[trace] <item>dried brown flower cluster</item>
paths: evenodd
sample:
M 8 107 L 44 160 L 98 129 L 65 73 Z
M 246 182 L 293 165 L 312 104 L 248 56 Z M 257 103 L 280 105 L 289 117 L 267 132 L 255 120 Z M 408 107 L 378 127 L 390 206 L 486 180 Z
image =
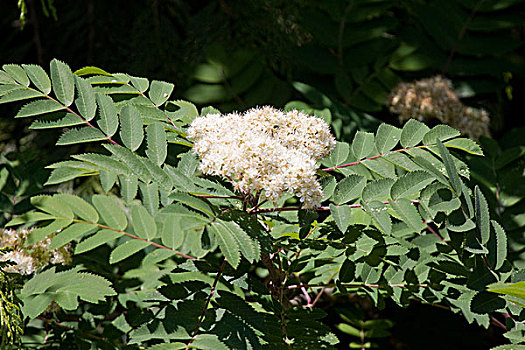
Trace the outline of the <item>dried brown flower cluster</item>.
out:
M 39 242 L 24 247 L 24 244 L 31 230 L 22 229 L 18 230 L 4 229 L 0 229 L 0 248 L 10 247 L 14 250 L 0 255 L 0 261 L 11 261 L 17 264 L 7 267 L 6 272 L 16 272 L 25 275 L 31 274 L 40 268 L 52 264 L 61 264 L 65 265 L 71 262 L 70 244 L 53 250 L 49 249 L 52 239 L 48 237 Z
M 489 127 L 490 121 L 488 114 L 485 110 L 468 107 L 461 102 L 453 89 L 451 81 L 440 76 L 419 80 L 412 83 L 402 83 L 396 86 L 393 90 L 390 97 L 390 110 L 395 113 L 399 114 L 399 118 L 401 122 L 413 118 L 424 122 L 429 120 L 436 119 L 457 129 L 463 134 L 471 138 L 477 138 L 482 135 L 490 135 Z

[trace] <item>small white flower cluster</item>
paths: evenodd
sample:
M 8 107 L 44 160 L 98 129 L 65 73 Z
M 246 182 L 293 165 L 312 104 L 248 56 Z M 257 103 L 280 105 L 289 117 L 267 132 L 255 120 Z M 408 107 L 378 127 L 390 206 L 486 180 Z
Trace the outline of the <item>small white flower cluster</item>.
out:
M 61 264 L 65 265 L 71 262 L 70 244 L 56 249 L 50 250 L 51 238 L 47 237 L 41 241 L 24 247 L 24 244 L 31 231 L 24 229 L 18 230 L 4 229 L 0 229 L 0 248 L 4 248 L 9 247 L 14 249 L 4 254 L 0 254 L 0 261 L 11 261 L 16 264 L 6 268 L 6 272 L 16 272 L 25 275 L 31 274 L 40 268 L 52 264 Z
M 201 158 L 200 168 L 206 174 L 222 176 L 233 182 L 236 190 L 246 194 L 260 193 L 262 197 L 275 201 L 286 192 L 298 196 L 305 208 L 312 208 L 319 205 L 323 196 L 321 187 L 316 177 L 317 161 L 329 155 L 335 145 L 335 141 L 326 122 L 319 118 L 296 111 L 283 112 L 272 107 L 267 106 L 249 110 L 243 114 L 233 113 L 225 115 L 213 114 L 195 119 L 188 129 L 188 136 L 194 140 L 194 150 Z

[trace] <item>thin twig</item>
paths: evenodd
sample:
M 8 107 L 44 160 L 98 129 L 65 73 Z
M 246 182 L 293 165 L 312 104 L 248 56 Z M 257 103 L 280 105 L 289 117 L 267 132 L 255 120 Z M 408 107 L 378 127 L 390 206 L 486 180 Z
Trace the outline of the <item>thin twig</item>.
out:
M 189 341 L 185 349 L 189 349 L 191 344 L 195 339 L 199 331 L 199 329 L 204 319 L 207 309 L 216 290 L 217 285 L 220 278 L 224 269 L 226 263 L 226 259 L 224 259 L 217 274 L 215 278 L 209 295 L 206 301 L 202 311 L 201 315 L 197 324 L 194 330 L 192 338 Z
M 447 74 L 450 65 L 452 61 L 453 57 L 457 50 L 459 46 L 459 43 L 463 38 L 469 25 L 473 19 L 476 13 L 479 9 L 484 0 L 479 0 L 474 7 L 470 13 L 468 17 L 464 23 L 458 34 L 457 42 L 456 43 L 451 50 L 447 58 L 446 64 L 445 65 L 442 71 L 442 74 Z
M 493 316 L 490 316 L 490 318 L 491 324 L 492 324 L 506 331 L 507 329 L 507 327 L 500 321 Z
M 442 236 L 437 232 L 425 221 L 423 221 L 426 225 L 428 230 L 432 233 L 437 237 L 439 238 L 441 242 L 446 243 L 448 244 Z

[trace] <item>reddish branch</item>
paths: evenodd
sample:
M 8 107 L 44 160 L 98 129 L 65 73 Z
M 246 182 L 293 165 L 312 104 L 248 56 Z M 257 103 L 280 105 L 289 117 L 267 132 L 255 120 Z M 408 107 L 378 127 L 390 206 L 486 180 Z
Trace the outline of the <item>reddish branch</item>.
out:
M 44 95 L 44 97 L 57 103 L 61 104 L 66 110 L 67 111 L 81 119 L 81 121 L 87 125 L 87 126 L 98 130 L 96 127 L 83 117 L 70 108 L 53 98 L 48 95 Z M 107 137 L 106 140 L 115 145 L 119 145 L 116 141 L 112 140 L 111 137 Z
M 153 246 L 163 249 L 172 251 L 176 254 L 184 258 L 189 259 L 196 260 L 197 258 L 190 256 L 163 245 L 137 236 L 126 232 L 121 230 L 116 229 L 100 224 L 81 220 L 75 219 L 74 218 L 73 222 L 81 223 L 85 223 L 89 224 L 94 225 L 103 229 L 105 229 L 121 233 L 133 239 L 136 239 L 141 241 L 146 242 Z

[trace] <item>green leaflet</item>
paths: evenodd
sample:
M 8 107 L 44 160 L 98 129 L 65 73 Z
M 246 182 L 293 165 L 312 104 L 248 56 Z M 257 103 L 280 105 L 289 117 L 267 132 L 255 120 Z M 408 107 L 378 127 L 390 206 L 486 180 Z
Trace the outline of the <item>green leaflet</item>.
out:
M 495 254 L 494 263 L 494 268 L 497 270 L 501 268 L 506 260 L 507 256 L 507 235 L 503 228 L 499 223 L 494 220 L 490 220 L 493 228 L 495 243 L 495 247 L 488 252 Z
M 75 75 L 75 82 L 77 89 L 78 98 L 75 100 L 75 104 L 79 112 L 83 118 L 89 121 L 95 117 L 97 107 L 95 99 L 95 94 L 91 84 L 87 81 Z
M 161 81 L 153 80 L 150 85 L 150 89 L 149 90 L 148 95 L 152 102 L 158 107 L 166 102 L 170 96 L 173 90 L 174 86 L 173 84 Z
M 357 175 L 353 174 L 348 176 L 338 183 L 336 187 L 333 195 L 333 199 L 335 204 L 343 204 L 355 199 L 359 198 L 366 184 L 366 180 L 364 177 Z
M 106 296 L 117 295 L 111 286 L 111 283 L 102 277 L 89 273 L 85 273 L 79 272 L 80 268 L 76 268 L 61 272 L 55 272 L 55 266 L 34 276 L 32 279 L 25 283 L 20 293 L 22 300 L 24 300 L 23 313 L 30 318 L 34 318 L 43 312 L 53 300 L 66 309 L 78 308 L 77 298 L 93 303 L 97 303 L 104 300 Z
M 199 116 L 198 110 L 193 103 L 181 100 L 174 101 L 169 101 L 168 104 L 172 104 L 178 107 L 178 110 L 174 112 L 170 112 L 170 116 L 171 116 L 175 119 L 187 124 L 191 123 L 193 120 Z
M 129 78 L 132 84 L 139 92 L 143 93 L 147 90 L 149 86 L 149 82 L 148 79 L 140 77 L 135 77 L 128 75 Z
M 190 151 L 178 156 L 180 159 L 179 163 L 177 165 L 177 169 L 184 175 L 188 177 L 193 177 L 196 171 L 199 164 L 199 160 L 198 158 L 193 151 Z
M 401 218 L 403 222 L 404 222 L 416 232 L 419 232 L 426 227 L 422 219 L 413 203 L 409 200 L 404 198 L 400 198 L 389 203 L 392 207 Z
M 92 127 L 86 126 L 80 128 L 76 128 L 68 130 L 62 134 L 56 144 L 57 145 L 67 145 L 81 143 L 92 142 L 105 140 L 108 138 L 100 131 Z
M 73 160 L 68 160 L 70 161 L 63 161 L 52 164 L 47 166 L 46 168 L 53 169 L 66 168 L 70 168 L 82 170 L 91 172 L 95 172 L 99 170 L 99 168 L 97 165 L 85 162 Z
M 436 139 L 443 141 L 456 137 L 460 135 L 459 131 L 445 124 L 441 124 L 434 127 L 424 135 L 423 140 L 423 144 L 428 145 L 433 145 L 436 143 Z
M 449 182 L 440 170 L 435 167 L 440 165 L 444 172 L 444 165 L 436 159 L 425 151 L 429 156 L 428 158 L 424 158 L 420 156 L 413 157 L 415 163 L 417 163 L 422 169 L 427 171 L 435 175 L 437 180 L 444 185 L 449 186 Z M 434 158 L 435 162 L 433 163 L 430 161 Z
M 145 101 L 137 101 L 137 104 L 133 104 L 138 111 L 145 125 L 154 123 L 159 122 L 168 122 L 168 114 L 169 112 L 159 109 L 153 105 L 151 105 L 151 101 L 144 97 L 144 100 Z M 146 105 L 140 104 L 142 102 L 147 103 Z M 143 98 L 141 95 L 140 98 Z
M 141 157 L 134 153 L 128 149 L 121 146 L 114 145 L 104 144 L 104 147 L 110 151 L 118 160 L 129 167 L 130 173 L 137 177 L 143 181 L 147 182 L 151 180 L 151 174 L 147 167 L 142 161 Z
M 153 182 L 149 184 L 139 183 L 141 193 L 141 197 L 144 205 L 147 209 L 153 216 L 157 211 L 159 207 L 159 189 L 157 183 Z
M 428 202 L 427 204 L 430 209 L 436 212 L 443 212 L 448 214 L 461 207 L 461 202 L 459 198 L 455 197 L 448 187 L 442 187 L 437 190 L 428 198 Z M 431 187 L 429 185 L 425 190 Z
M 117 246 L 111 253 L 109 259 L 109 264 L 114 264 L 127 258 L 135 254 L 150 245 L 151 243 L 135 239 L 131 239 Z
M 96 103 L 98 106 L 98 114 L 97 123 L 102 131 L 109 137 L 113 136 L 116 132 L 118 128 L 118 120 L 117 111 L 114 104 L 112 99 L 109 96 L 98 93 L 96 95 Z
M 471 302 L 471 311 L 478 314 L 485 314 L 493 312 L 497 310 L 505 307 L 506 303 L 503 299 L 493 294 L 483 291 L 479 291 L 474 297 Z
M 176 253 L 177 252 L 173 251 L 162 249 L 156 249 L 146 255 L 142 261 L 142 266 L 145 266 L 154 265 L 175 255 Z M 166 245 L 167 245 L 164 241 L 162 242 Z
M 120 161 L 116 160 L 109 156 L 95 153 L 87 153 L 83 154 L 72 155 L 72 158 L 77 159 L 81 161 L 86 162 L 86 167 L 89 169 L 88 165 L 94 165 L 96 169 L 102 169 L 119 174 L 131 174 L 131 170 L 124 161 Z
M 487 286 L 487 291 L 494 293 L 496 293 L 523 299 L 525 300 L 525 281 L 520 281 L 513 283 L 503 283 L 499 282 L 491 284 Z
M 137 177 L 133 176 L 129 176 L 122 174 L 118 176 L 120 187 L 120 193 L 125 202 L 129 204 L 136 197 L 138 188 L 138 181 Z
M 182 217 L 175 214 L 165 216 L 162 228 L 161 237 L 163 244 L 170 248 L 175 249 L 179 248 L 182 244 L 184 240 L 184 232 L 181 226 Z
M 375 159 L 366 159 L 361 161 L 361 165 L 365 166 L 367 169 L 383 178 L 396 178 L 395 168 L 393 164 L 382 157 Z
M 414 147 L 422 141 L 424 136 L 430 129 L 424 124 L 414 119 L 411 119 L 407 121 L 402 130 L 400 138 L 401 145 L 406 148 L 410 147 Z
M 381 158 L 385 160 L 406 171 L 410 171 L 421 170 L 422 168 L 408 157 L 408 156 L 400 152 L 391 152 Z
M 149 125 L 146 129 L 146 136 L 147 146 L 146 153 L 149 159 L 151 160 L 159 166 L 163 164 L 166 158 L 167 154 L 167 143 L 166 134 L 163 127 L 161 123 L 154 123 Z
M 451 140 L 444 143 L 446 147 L 459 149 L 468 153 L 480 156 L 483 156 L 483 152 L 480 146 L 474 141 L 470 139 L 462 138 L 457 138 L 452 140 Z
M 456 211 L 452 213 L 447 217 L 445 221 L 447 229 L 456 232 L 466 232 L 472 230 L 476 228 L 476 224 L 469 218 L 460 210 L 456 210 Z
M 121 127 L 119 133 L 123 143 L 129 149 L 133 151 L 137 150 L 141 144 L 143 140 L 144 136 L 143 125 L 142 120 L 137 110 L 134 106 L 130 105 L 125 105 L 122 109 L 120 113 L 120 123 Z
M 477 185 L 474 192 L 475 198 L 475 215 L 477 227 L 479 231 L 481 239 L 481 244 L 485 244 L 489 241 L 490 235 L 490 216 L 488 204 L 483 194 Z
M 331 176 L 325 176 L 320 178 L 320 183 L 322 187 L 323 193 L 323 199 L 320 201 L 322 202 L 331 198 L 335 190 L 335 188 L 337 184 L 335 177 Z
M 130 212 L 131 216 L 132 224 L 135 234 L 140 237 L 149 240 L 151 240 L 155 238 L 157 234 L 157 227 L 154 219 L 152 215 L 142 206 L 137 205 L 132 207 Z
M 20 88 L 12 90 L 0 97 L 0 104 L 28 99 L 38 97 L 42 97 L 42 93 L 39 92 L 35 90 L 22 87 L 20 87 Z
M 53 113 L 55 114 L 41 116 L 31 124 L 30 129 L 38 129 L 59 128 L 79 125 L 85 123 L 82 119 L 77 116 L 69 112 L 65 114 L 61 113 Z
M 24 69 L 18 65 L 14 64 L 5 64 L 1 67 L 6 73 L 20 84 L 26 87 L 28 87 L 30 83 L 30 81 Z
M 107 196 L 101 195 L 94 195 L 92 198 L 93 205 L 94 205 L 102 219 L 108 227 L 118 230 L 124 230 L 127 226 L 128 222 L 126 216 L 124 212 L 118 203 L 115 198 Z
M 5 72 L 1 70 L 0 71 L 0 84 L 4 84 L 15 85 L 19 86 L 11 76 Z
M 26 246 L 40 241 L 50 235 L 58 232 L 66 227 L 72 223 L 72 219 L 57 219 L 45 226 L 39 227 L 32 230 L 25 243 Z
M 401 134 L 401 129 L 400 129 L 388 124 L 382 123 L 378 128 L 375 138 L 375 144 L 377 149 L 380 154 L 383 154 L 391 150 L 398 144 Z
M 332 215 L 337 226 L 341 232 L 345 233 L 350 223 L 351 208 L 347 205 L 343 205 L 339 206 L 331 204 L 329 205 L 331 215 Z
M 59 111 L 65 108 L 67 108 L 57 102 L 53 100 L 35 100 L 37 101 L 32 101 L 22 107 L 18 112 L 14 118 L 20 118 L 31 117 L 37 115 Z
M 248 262 L 253 263 L 259 260 L 260 253 L 260 248 L 258 242 L 250 237 L 237 223 L 233 221 L 223 222 L 226 227 L 230 230 L 239 247 L 241 254 L 246 258 Z
M 213 334 L 198 334 L 192 343 L 192 346 L 202 350 L 229 350 L 229 348 L 219 339 L 217 335 Z
M 354 279 L 355 273 L 355 263 L 349 259 L 346 259 L 341 266 L 340 270 L 339 271 L 339 280 L 344 283 L 346 283 L 350 282 Z
M 390 191 L 392 186 L 395 182 L 395 180 L 390 178 L 381 179 L 367 183 L 362 192 L 362 198 L 365 202 L 369 202 L 373 200 L 387 200 L 390 196 Z
M 100 171 L 99 169 L 99 176 L 103 191 L 107 193 L 111 190 L 116 182 L 117 178 L 117 173 L 114 172 L 101 169 Z
M 186 348 L 187 344 L 186 344 L 179 342 L 172 342 L 168 343 L 164 343 L 156 344 L 148 348 L 148 350 L 181 350 Z M 522 350 L 520 349 L 515 349 L 518 350 Z
M 23 64 L 22 66 L 25 71 L 33 84 L 43 93 L 47 95 L 51 92 L 51 82 L 47 74 L 43 68 L 37 65 L 28 64 L 30 65 Z
M 91 205 L 83 199 L 77 196 L 69 194 L 58 194 L 53 197 L 56 198 L 62 202 L 66 203 L 71 209 L 73 213 L 82 219 L 92 223 L 97 223 L 99 219 L 99 215 L 92 205 Z
M 144 165 L 149 170 L 154 181 L 163 189 L 169 191 L 173 188 L 174 185 L 180 185 L 174 179 L 172 175 L 177 170 L 172 168 L 173 171 L 169 172 L 166 170 L 167 164 L 162 168 L 153 163 L 149 158 L 140 157 L 140 160 Z M 181 178 L 177 178 L 177 180 L 185 179 L 184 187 L 187 191 L 191 191 L 194 187 L 193 182 L 183 175 Z
M 51 60 L 50 68 L 51 78 L 53 90 L 58 100 L 66 106 L 70 106 L 74 100 L 75 91 L 74 78 L 72 74 L 71 70 L 68 65 L 63 62 L 56 59 Z
M 202 199 L 195 197 L 185 193 L 175 191 L 169 195 L 170 199 L 175 201 L 180 202 L 204 213 L 211 217 L 215 215 L 213 210 L 207 202 Z
M 40 221 L 47 220 L 55 219 L 55 216 L 48 214 L 40 212 L 27 212 L 14 218 L 8 222 L 5 226 L 6 227 L 14 226 L 26 223 L 31 223 Z
M 77 244 L 75 250 L 75 254 L 80 254 L 89 251 L 109 242 L 113 241 L 118 238 L 124 235 L 124 232 L 120 232 L 112 230 L 104 229 L 99 231 L 95 234 L 91 236 Z
M 332 166 L 341 165 L 348 157 L 350 149 L 350 145 L 347 143 L 338 141 L 334 149 L 330 155 L 326 160 L 325 158 L 325 162 L 327 166 Z
M 392 231 L 392 224 L 390 216 L 387 211 L 386 205 L 384 203 L 377 201 L 373 201 L 368 203 L 361 202 L 361 204 L 366 213 L 371 216 L 378 228 L 382 231 L 388 234 Z
M 178 191 L 187 192 L 191 192 L 195 191 L 195 185 L 192 179 L 185 175 L 177 168 L 172 167 L 165 163 L 163 171 L 167 173 L 170 179 L 169 184 L 174 186 Z M 166 185 L 169 182 L 165 182 Z
M 399 199 L 397 198 L 407 197 L 416 193 L 434 181 L 435 179 L 429 172 L 423 171 L 418 170 L 413 172 L 408 173 L 400 177 L 392 186 L 390 192 L 391 197 L 395 200 Z
M 207 229 L 208 229 L 210 233 L 214 235 L 217 240 L 219 247 L 225 258 L 232 267 L 235 268 L 239 265 L 241 257 L 240 252 L 240 248 L 237 241 L 234 237 L 235 232 L 232 230 L 231 226 L 228 226 L 227 223 L 219 219 L 209 225 Z
M 12 84 L 0 85 L 0 97 L 12 91 L 23 89 L 20 85 L 16 84 L 13 82 Z M 1 70 L 0 73 L 2 72 Z
M 44 195 L 40 195 L 31 198 L 31 204 L 37 208 L 54 216 L 57 218 L 62 218 L 73 219 L 74 217 L 73 212 L 67 204 L 61 201 L 59 197 L 53 196 Z
M 99 68 L 91 66 L 87 66 L 82 68 L 75 71 L 74 74 L 78 76 L 91 75 L 95 75 L 112 76 L 111 74 Z
M 449 152 L 445 146 L 438 140 L 437 142 L 438 149 L 445 166 L 447 174 L 450 180 L 450 182 L 454 191 L 458 197 L 462 195 L 462 183 L 455 165 L 451 156 Z
M 374 135 L 371 133 L 361 131 L 357 131 L 355 136 L 351 145 L 353 156 L 358 159 L 362 159 L 366 157 L 375 151 L 374 142 Z
M 88 234 L 98 230 L 98 227 L 91 224 L 81 223 L 74 223 L 62 231 L 52 238 L 51 243 L 48 249 L 55 249 L 64 245 L 86 234 Z

